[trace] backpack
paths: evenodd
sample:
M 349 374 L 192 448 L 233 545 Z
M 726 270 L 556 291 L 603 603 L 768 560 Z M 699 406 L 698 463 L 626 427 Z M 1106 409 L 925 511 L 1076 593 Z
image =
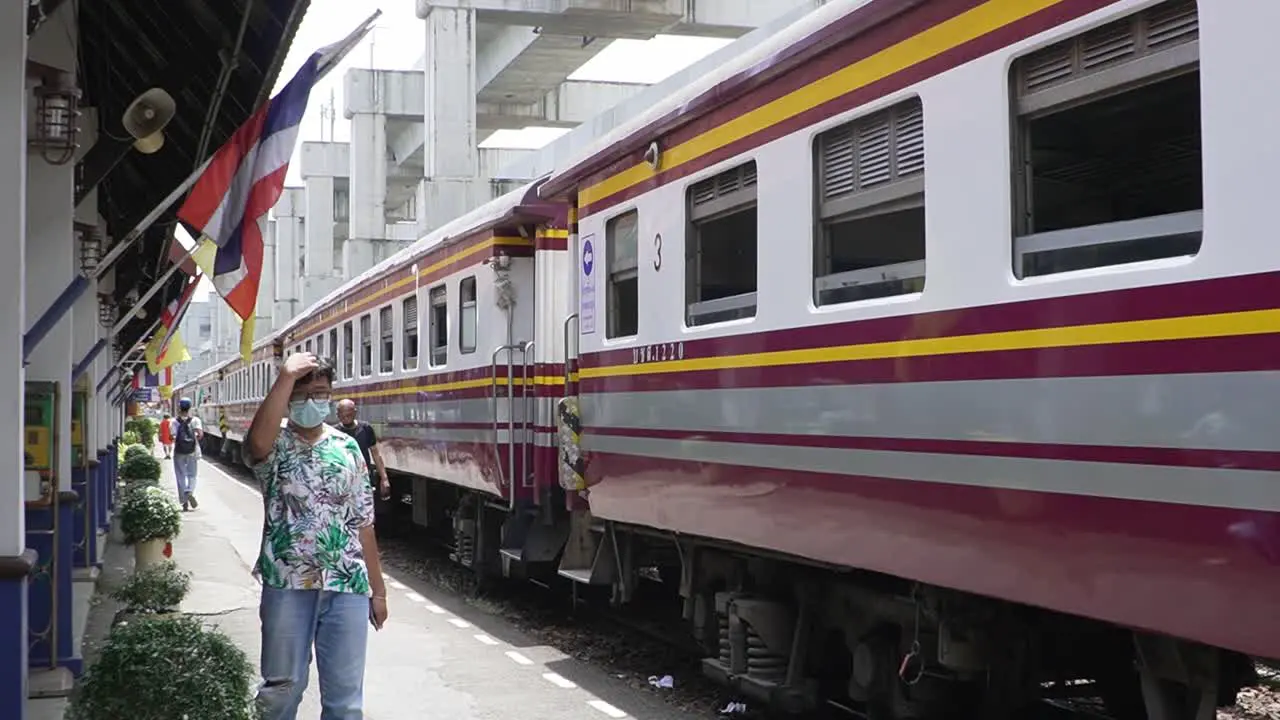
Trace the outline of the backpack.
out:
M 174 452 L 180 454 L 191 454 L 195 452 L 196 448 L 196 443 L 194 434 L 190 426 L 191 418 L 177 418 L 177 430 L 174 445 Z

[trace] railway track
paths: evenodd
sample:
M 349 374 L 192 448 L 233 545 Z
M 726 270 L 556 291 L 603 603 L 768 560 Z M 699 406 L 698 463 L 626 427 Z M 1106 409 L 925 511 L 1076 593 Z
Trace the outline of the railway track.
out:
M 654 578 L 640 584 L 637 598 L 625 608 L 613 607 L 603 589 L 585 587 L 556 575 L 478 583 L 475 573 L 450 559 L 454 549 L 451 539 L 427 531 L 398 516 L 391 522 L 383 521 L 378 530 L 384 564 L 402 577 L 409 576 L 455 595 L 478 611 L 499 617 L 530 636 L 578 660 L 602 668 L 637 691 L 652 693 L 682 710 L 713 718 L 735 718 L 741 720 L 844 720 L 867 717 L 860 709 L 832 701 L 803 717 L 775 715 L 703 678 L 700 667 L 701 648 L 680 631 L 678 597 Z M 1242 704 L 1219 712 L 1219 720 L 1280 720 L 1280 664 L 1259 664 L 1263 688 L 1242 693 Z M 1053 701 L 1036 708 L 1024 720 L 1111 720 L 1099 707 L 1087 702 Z M 227 473 L 250 487 L 257 486 L 242 465 L 214 460 Z M 673 679 L 674 688 L 655 686 L 666 675 Z M 729 709 L 742 702 L 746 710 Z

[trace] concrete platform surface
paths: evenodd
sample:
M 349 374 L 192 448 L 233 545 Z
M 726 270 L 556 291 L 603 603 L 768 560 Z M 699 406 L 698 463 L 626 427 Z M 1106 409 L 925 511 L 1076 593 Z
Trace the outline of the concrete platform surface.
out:
M 389 621 L 380 633 L 371 633 L 365 683 L 365 717 L 371 720 L 446 718 L 453 720 L 569 720 L 603 718 L 635 718 L 639 720 L 693 720 L 690 716 L 651 697 L 639 695 L 599 670 L 532 641 L 491 616 L 472 618 L 463 602 L 413 581 L 394 577 L 394 571 L 388 568 Z M 194 574 L 191 593 L 183 609 L 219 626 L 246 650 L 255 666 L 259 658 L 260 628 L 257 612 L 259 587 L 249 573 L 257 555 L 262 523 L 262 503 L 260 493 L 202 460 L 196 494 L 201 507 L 184 515 L 183 533 L 174 543 L 174 560 Z M 299 718 L 319 718 L 318 690 L 314 669 Z M 164 487 L 173 493 L 172 463 L 165 462 Z

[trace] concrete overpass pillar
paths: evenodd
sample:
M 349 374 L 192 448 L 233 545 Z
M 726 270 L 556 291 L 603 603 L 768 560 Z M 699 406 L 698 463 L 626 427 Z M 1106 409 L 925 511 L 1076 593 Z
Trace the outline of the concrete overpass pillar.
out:
M 299 272 L 297 250 L 300 244 L 305 227 L 304 223 L 303 192 L 300 188 L 285 188 L 282 196 L 274 209 L 276 226 L 274 271 L 275 275 L 272 321 L 274 327 L 279 327 L 291 320 L 298 309 Z M 214 332 L 214 347 L 219 347 L 220 337 Z M 215 324 L 217 321 L 217 311 L 215 311 Z
M 386 227 L 387 157 L 386 115 L 380 112 L 362 112 L 353 114 L 351 120 L 349 238 L 343 247 L 343 266 L 346 277 L 354 277 L 372 267 L 377 261 L 379 251 L 376 245 L 385 241 Z M 328 235 L 332 243 L 331 221 Z M 332 218 L 332 205 L 330 201 L 330 221 Z
M 22 343 L 12 341 L 22 337 L 26 327 L 25 276 L 27 114 L 28 94 L 25 89 L 26 33 L 27 3 L 0 3 L 0 64 L 0 125 L 11 129 L 0 134 L 0 223 L 4 228 L 0 236 L 0 286 L 6 289 L 7 299 L 0 303 L 0 336 L 10 340 L 0 344 L 0 418 L 23 418 L 23 381 Z M 35 559 L 26 550 L 23 474 L 24 434 L 11 427 L 9 432 L 0 433 L 0 717 L 20 720 L 26 716 L 28 649 L 28 576 Z
M 305 178 L 306 190 L 306 214 L 307 220 L 303 266 L 305 271 L 304 275 L 307 279 L 318 277 L 328 278 L 334 274 L 334 178 L 330 176 L 316 175 Z M 378 226 L 376 237 L 381 237 L 381 226 Z M 385 190 L 385 171 L 382 176 Z M 312 298 L 305 298 L 308 305 Z M 363 217 L 361 222 L 368 222 Z
M 426 179 L 419 223 L 433 229 L 467 212 L 490 198 L 476 196 L 480 184 L 477 140 L 476 13 L 471 9 L 420 4 L 419 10 L 425 21 L 424 175 Z

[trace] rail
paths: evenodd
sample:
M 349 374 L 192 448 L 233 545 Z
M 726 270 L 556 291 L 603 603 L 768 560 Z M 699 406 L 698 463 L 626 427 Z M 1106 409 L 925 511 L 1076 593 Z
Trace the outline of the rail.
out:
M 564 397 L 572 396 L 570 391 L 572 370 L 571 367 L 571 358 L 576 360 L 576 352 L 571 351 L 571 335 L 569 331 L 570 325 L 579 319 L 578 313 L 572 313 L 565 318 L 563 325 L 564 345 Z
M 494 435 L 494 449 L 495 463 L 500 476 L 500 485 L 508 489 L 508 508 L 514 511 L 515 503 L 516 450 L 515 439 L 514 372 L 515 364 L 514 352 L 521 351 L 522 384 L 527 386 L 530 377 L 529 356 L 534 344 L 531 340 L 522 344 L 512 344 L 502 345 L 495 348 L 491 356 L 492 428 Z M 498 449 L 500 428 L 498 378 L 499 357 L 502 352 L 507 352 L 506 368 L 508 409 L 507 428 L 507 469 L 503 471 L 501 454 Z M 528 433 L 528 391 L 525 387 L 525 416 L 521 422 L 522 438 Z M 521 453 L 527 465 L 530 451 L 526 437 Z M 523 479 L 520 487 L 527 487 Z
M 524 410 L 521 424 L 522 430 L 521 434 L 523 445 L 523 476 L 522 487 L 526 489 L 536 487 L 536 479 L 533 472 L 531 455 L 534 442 L 533 436 L 536 425 L 532 424 L 533 411 L 536 407 L 536 396 L 533 390 L 536 385 L 536 367 L 531 368 L 530 362 L 534 355 L 535 341 L 527 341 L 522 348 L 522 389 Z

